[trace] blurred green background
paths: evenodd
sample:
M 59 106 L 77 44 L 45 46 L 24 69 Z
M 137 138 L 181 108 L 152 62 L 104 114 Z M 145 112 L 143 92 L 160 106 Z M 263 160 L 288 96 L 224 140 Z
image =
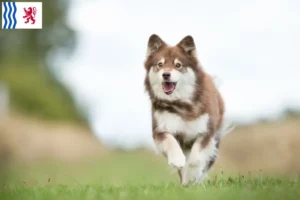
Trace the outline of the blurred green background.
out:
M 53 139 L 57 137 L 60 142 L 66 143 L 69 138 L 78 136 L 79 145 L 84 142 L 86 137 L 90 140 L 95 140 L 95 146 L 99 145 L 91 133 L 86 113 L 75 101 L 68 88 L 64 85 L 59 77 L 59 72 L 61 67 L 56 65 L 55 59 L 58 54 L 62 55 L 67 60 L 72 54 L 76 47 L 77 41 L 76 34 L 67 24 L 67 17 L 70 1 L 50 0 L 52 1 L 43 1 L 43 8 L 50 8 L 47 12 L 43 12 L 43 30 L 1 30 L 0 33 L 0 171 L 1 173 L 0 182 L 6 181 L 9 176 L 6 172 L 10 163 L 14 161 L 29 162 L 47 157 L 57 158 L 64 150 L 57 147 L 60 144 Z M 68 146 L 62 146 L 71 152 L 75 150 L 82 151 L 76 146 L 72 147 Z M 53 153 L 56 149 L 58 154 Z M 61 139 L 65 136 L 68 139 Z M 18 2 L 28 2 L 23 0 Z M 39 157 L 34 155 L 39 153 Z
M 87 125 L 87 117 L 84 112 L 74 101 L 71 94 L 58 78 L 59 68 L 62 66 L 57 66 L 57 72 L 53 70 L 55 63 L 55 57 L 58 53 L 63 53 L 66 59 L 70 56 L 76 47 L 76 33 L 67 25 L 66 16 L 70 1 L 50 0 L 52 1 L 43 1 L 43 8 L 50 7 L 52 8 L 43 13 L 43 30 L 24 30 L 20 31 L 10 30 L 1 30 L 0 37 L 0 79 L 8 86 L 10 95 L 11 107 L 14 110 L 28 115 L 47 119 L 72 121 Z

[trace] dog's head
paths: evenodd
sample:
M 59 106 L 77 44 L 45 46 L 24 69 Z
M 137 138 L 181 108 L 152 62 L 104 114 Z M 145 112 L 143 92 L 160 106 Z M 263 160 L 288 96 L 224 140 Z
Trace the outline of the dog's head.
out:
M 145 82 L 146 88 L 150 94 L 160 99 L 172 100 L 185 99 L 190 99 L 192 98 L 196 88 L 199 81 L 199 77 L 201 73 L 201 69 L 198 65 L 198 61 L 196 57 L 196 47 L 192 36 L 187 36 L 182 39 L 176 46 L 168 46 L 158 35 L 154 34 L 149 37 L 148 44 L 147 57 L 145 63 L 144 63 L 147 73 Z

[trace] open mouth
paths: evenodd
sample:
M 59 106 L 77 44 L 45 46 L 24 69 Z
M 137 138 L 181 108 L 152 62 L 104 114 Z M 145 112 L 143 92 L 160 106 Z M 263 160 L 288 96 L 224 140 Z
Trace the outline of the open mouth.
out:
M 167 94 L 167 95 L 172 94 L 176 87 L 176 82 L 163 82 L 162 85 L 164 93 Z

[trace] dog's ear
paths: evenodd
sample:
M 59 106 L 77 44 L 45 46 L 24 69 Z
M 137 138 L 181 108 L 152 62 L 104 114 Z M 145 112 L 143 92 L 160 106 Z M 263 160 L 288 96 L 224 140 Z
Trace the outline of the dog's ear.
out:
M 147 53 L 147 57 L 158 51 L 159 49 L 166 45 L 166 44 L 158 35 L 154 34 L 153 34 L 149 37 L 148 44 Z
M 183 49 L 185 53 L 186 52 L 189 56 L 195 56 L 196 52 L 196 46 L 194 40 L 192 36 L 189 35 L 185 37 L 176 45 L 179 47 Z

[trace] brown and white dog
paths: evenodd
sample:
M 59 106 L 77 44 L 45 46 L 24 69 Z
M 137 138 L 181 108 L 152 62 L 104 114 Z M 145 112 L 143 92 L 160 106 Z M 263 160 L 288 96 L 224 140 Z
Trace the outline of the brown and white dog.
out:
M 181 185 L 194 184 L 200 183 L 204 180 L 205 176 L 215 161 L 221 137 L 225 129 L 223 128 L 224 104 L 223 100 L 212 79 L 201 67 L 196 55 L 196 47 L 192 36 L 187 36 L 180 41 L 176 46 L 168 46 L 158 35 L 154 34 L 149 37 L 147 56 L 144 64 L 146 71 L 145 86 L 151 100 L 152 106 L 152 124 L 153 138 L 157 148 L 167 159 L 170 166 L 178 170 Z

